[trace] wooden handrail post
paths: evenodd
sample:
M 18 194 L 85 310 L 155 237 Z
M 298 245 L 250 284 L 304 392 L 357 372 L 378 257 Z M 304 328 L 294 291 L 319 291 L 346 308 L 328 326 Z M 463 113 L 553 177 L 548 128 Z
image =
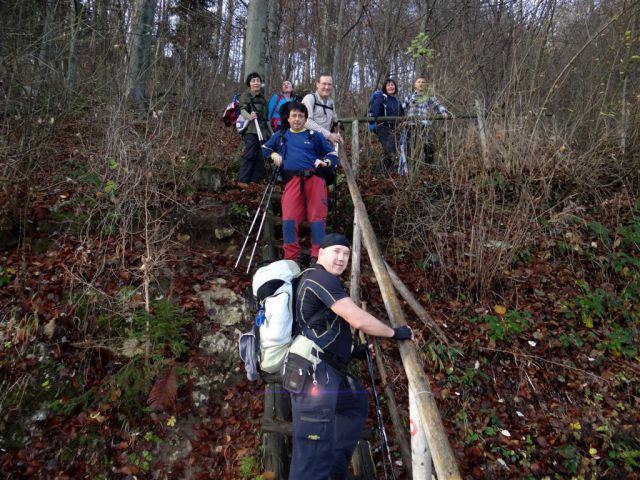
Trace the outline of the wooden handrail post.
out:
M 360 273 L 361 253 L 361 232 L 357 212 L 354 211 L 353 225 L 351 265 L 350 284 L 350 297 L 358 306 L 360 303 L 360 281 L 361 277 Z M 354 176 L 356 176 L 359 168 L 359 135 L 358 131 L 359 123 L 357 119 L 352 122 L 352 150 L 353 168 Z

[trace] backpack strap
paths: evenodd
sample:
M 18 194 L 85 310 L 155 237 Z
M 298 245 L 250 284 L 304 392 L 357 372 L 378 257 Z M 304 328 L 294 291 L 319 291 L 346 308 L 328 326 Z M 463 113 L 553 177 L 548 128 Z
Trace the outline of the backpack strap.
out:
M 309 267 L 301 272 L 295 279 L 295 286 L 293 296 L 294 304 L 297 309 L 297 301 L 299 290 L 300 285 L 303 280 L 303 276 L 307 273 L 318 269 L 313 267 Z M 310 328 L 307 321 L 303 325 L 302 319 L 299 319 L 297 315 L 297 310 L 296 308 L 294 319 L 300 329 L 300 335 L 306 336 L 304 332 L 305 327 Z M 310 317 L 311 323 L 325 315 L 327 312 L 320 310 Z
M 272 117 L 276 111 L 280 112 L 278 106 L 283 97 L 282 94 L 278 94 L 276 101 L 272 110 L 269 114 L 269 117 Z
M 316 93 L 314 91 L 313 95 L 314 99 L 314 111 L 316 107 L 320 107 L 323 108 L 324 114 L 327 115 L 326 109 L 327 110 L 328 109 L 333 111 L 334 109 L 333 107 L 323 103 L 319 102 L 319 100 Z

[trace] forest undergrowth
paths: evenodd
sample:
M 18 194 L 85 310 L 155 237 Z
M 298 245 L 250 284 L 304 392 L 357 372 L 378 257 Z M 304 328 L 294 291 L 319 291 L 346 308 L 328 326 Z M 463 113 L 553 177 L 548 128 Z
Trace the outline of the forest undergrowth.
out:
M 212 320 L 198 293 L 226 280 L 225 287 L 245 297 L 251 278 L 231 268 L 262 188 L 240 189 L 233 180 L 238 155 L 236 134 L 208 127 L 215 121 L 206 113 L 180 131 L 166 128 L 162 116 L 133 120 L 125 112 L 113 111 L 89 122 L 83 117 L 30 124 L 29 148 L 25 148 L 26 125 L 14 125 L 11 158 L 20 159 L 21 170 L 12 171 L 0 194 L 3 206 L 0 258 L 0 469 L 7 478 L 271 478 L 260 465 L 259 420 L 262 411 L 261 386 L 243 381 L 240 365 L 224 366 L 198 348 L 204 335 L 219 333 L 235 342 L 236 331 Z M 523 137 L 513 138 L 496 127 L 484 156 L 475 140 L 467 138 L 452 145 L 441 145 L 437 164 L 416 166 L 408 178 L 374 174 L 378 148 L 366 142 L 361 154 L 363 195 L 385 257 L 446 334 L 450 344 L 442 344 L 406 309 L 446 429 L 464 478 L 640 479 L 639 357 L 640 275 L 640 202 L 636 158 L 617 159 L 605 149 L 585 153 L 549 134 L 536 139 L 534 150 Z M 189 230 L 185 217 L 211 203 L 226 207 L 225 226 L 233 233 L 217 240 L 211 231 Z M 382 342 L 383 357 L 403 415 L 408 418 L 407 386 L 395 345 Z M 371 311 L 384 318 L 384 307 L 365 255 L 362 291 Z M 343 176 L 338 177 L 339 230 L 351 231 L 352 210 Z M 204 379 L 226 371 L 231 375 L 208 386 L 209 401 L 196 401 Z M 220 178 L 220 186 L 207 193 L 210 178 Z M 249 313 L 238 328 L 247 330 L 252 318 Z

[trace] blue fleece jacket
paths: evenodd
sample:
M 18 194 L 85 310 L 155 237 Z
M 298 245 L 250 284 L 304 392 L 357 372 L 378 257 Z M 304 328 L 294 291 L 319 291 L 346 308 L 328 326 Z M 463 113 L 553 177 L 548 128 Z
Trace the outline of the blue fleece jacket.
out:
M 281 155 L 284 159 L 283 166 L 283 170 L 288 171 L 295 171 L 313 169 L 314 165 L 316 159 L 330 160 L 331 166 L 335 168 L 338 162 L 337 155 L 333 147 L 322 134 L 310 130 L 294 131 L 290 129 L 284 132 L 279 131 L 263 145 L 263 154 L 265 158 L 271 158 L 271 154 L 275 152 Z

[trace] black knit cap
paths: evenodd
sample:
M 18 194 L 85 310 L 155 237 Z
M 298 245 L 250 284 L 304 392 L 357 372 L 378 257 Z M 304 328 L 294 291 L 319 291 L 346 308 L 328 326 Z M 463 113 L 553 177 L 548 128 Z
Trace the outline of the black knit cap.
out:
M 337 245 L 346 246 L 344 247 L 350 248 L 351 246 L 348 240 L 344 235 L 337 233 L 330 233 L 325 236 L 320 243 L 319 248 L 326 248 Z

